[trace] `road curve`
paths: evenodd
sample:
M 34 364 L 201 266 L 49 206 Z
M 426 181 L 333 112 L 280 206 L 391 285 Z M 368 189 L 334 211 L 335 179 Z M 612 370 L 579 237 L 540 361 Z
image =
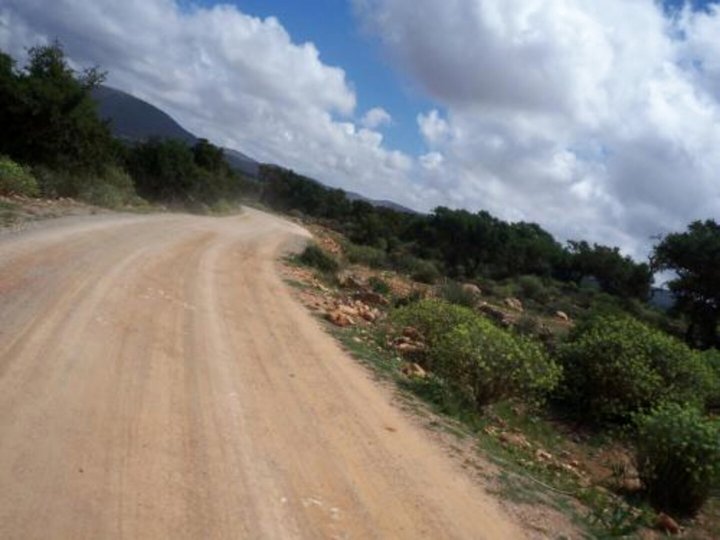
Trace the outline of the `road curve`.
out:
M 483 491 L 469 481 L 430 439 L 393 407 L 390 398 L 291 297 L 274 266 L 280 251 L 306 234 L 297 225 L 248 209 L 240 217 L 212 218 L 179 215 L 101 216 L 67 221 L 0 239 L 0 538 L 126 539 L 463 538 L 511 539 L 523 536 Z

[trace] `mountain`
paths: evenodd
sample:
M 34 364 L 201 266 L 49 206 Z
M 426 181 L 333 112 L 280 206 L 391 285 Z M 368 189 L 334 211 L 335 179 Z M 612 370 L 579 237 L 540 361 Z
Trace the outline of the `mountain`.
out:
M 224 148 L 224 155 L 229 165 L 234 168 L 253 178 L 259 178 L 259 170 L 260 164 L 256 161 L 243 153 L 233 149 Z
M 371 199 L 357 193 L 346 191 L 346 196 L 350 201 L 359 200 L 367 202 L 377 207 L 387 208 L 393 210 L 400 212 L 412 214 L 416 214 L 419 212 L 406 207 L 392 201 L 384 200 Z
M 181 140 L 191 145 L 197 141 L 197 137 L 182 127 L 166 113 L 158 108 L 142 100 L 122 91 L 106 86 L 98 86 L 93 91 L 93 97 L 98 105 L 98 113 L 102 119 L 110 121 L 110 126 L 114 136 L 123 140 L 136 141 L 144 140 L 151 137 L 168 138 Z
M 192 146 L 199 138 L 185 129 L 167 113 L 145 101 L 123 91 L 103 85 L 93 89 L 93 97 L 98 105 L 98 112 L 101 118 L 110 122 L 111 131 L 115 137 L 130 142 L 147 140 L 152 137 L 178 139 Z M 226 160 L 231 167 L 252 178 L 258 179 L 260 163 L 238 150 L 223 147 Z M 387 208 L 406 213 L 416 213 L 415 211 L 393 202 L 385 200 L 374 200 L 353 192 L 345 192 L 349 200 L 363 200 L 375 206 Z
M 169 115 L 160 109 L 130 94 L 108 86 L 99 86 L 93 90 L 93 97 L 98 105 L 98 112 L 101 118 L 110 122 L 111 131 L 115 137 L 128 141 L 140 141 L 155 137 L 167 139 L 177 139 L 193 146 L 199 138 L 185 129 Z M 236 150 L 224 148 L 226 159 L 229 165 L 235 169 L 253 178 L 258 178 L 259 163 L 250 157 Z

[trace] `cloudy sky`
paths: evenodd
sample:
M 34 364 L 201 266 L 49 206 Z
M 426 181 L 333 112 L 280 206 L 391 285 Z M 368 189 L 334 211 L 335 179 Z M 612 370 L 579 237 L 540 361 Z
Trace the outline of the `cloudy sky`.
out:
M 99 65 L 109 72 L 108 83 L 160 106 L 192 132 L 264 160 L 279 163 L 333 185 L 426 211 L 438 205 L 488 210 L 504 219 L 538 222 L 561 239 L 580 238 L 621 246 L 627 253 L 643 257 L 654 235 L 681 229 L 692 219 L 720 217 L 720 7 L 714 2 L 627 0 L 244 0 L 221 2 L 183 0 L 0 0 L 0 48 L 22 60 L 26 47 L 58 37 L 76 66 Z

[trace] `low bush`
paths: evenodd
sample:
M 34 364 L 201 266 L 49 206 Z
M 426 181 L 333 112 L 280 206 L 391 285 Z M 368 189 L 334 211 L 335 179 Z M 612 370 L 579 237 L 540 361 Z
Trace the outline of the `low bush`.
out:
M 547 303 L 550 299 L 550 292 L 539 276 L 525 275 L 517 278 L 517 284 L 518 294 L 521 298 L 526 299 L 533 300 L 541 304 Z
M 336 259 L 331 255 L 315 244 L 309 244 L 298 257 L 298 259 L 301 263 L 315 268 L 323 272 L 335 272 L 339 269 L 339 265 Z
M 424 300 L 397 310 L 393 315 L 394 323 L 416 327 L 422 334 L 427 342 L 425 365 L 477 408 L 510 397 L 540 397 L 554 388 L 560 377 L 560 368 L 548 357 L 537 343 L 499 328 L 467 308 L 438 300 Z
M 701 362 L 706 366 L 710 373 L 711 384 L 706 403 L 708 409 L 717 411 L 720 410 L 720 350 L 716 349 L 710 349 L 699 354 Z
M 410 273 L 412 279 L 418 282 L 430 285 L 434 284 L 441 277 L 441 273 L 433 262 L 417 259 L 414 269 Z
M 37 197 L 40 193 L 37 181 L 28 168 L 24 167 L 5 156 L 0 156 L 0 195 L 21 195 L 31 197 Z
M 715 421 L 703 417 L 697 409 L 669 403 L 647 414 L 637 416 L 636 459 L 639 475 L 651 503 L 659 510 L 685 516 L 693 515 L 701 508 L 720 479 L 720 425 Z
M 442 275 L 435 264 L 431 261 L 413 256 L 407 253 L 400 252 L 392 253 L 389 259 L 390 264 L 395 270 L 409 275 L 413 280 L 427 284 L 434 284 Z
M 416 328 L 424 337 L 428 346 L 433 347 L 442 336 L 455 326 L 471 322 L 477 317 L 472 310 L 443 301 L 432 299 L 426 299 L 410 303 L 396 310 L 392 315 L 392 321 L 399 326 L 411 326 Z
M 383 268 L 387 266 L 387 253 L 381 249 L 372 246 L 360 245 L 348 242 L 343 245 L 345 255 L 349 262 L 355 264 L 359 264 L 368 266 L 372 268 Z
M 558 355 L 565 372 L 560 396 L 580 415 L 596 421 L 627 421 L 631 414 L 655 407 L 664 402 L 688 403 L 703 406 L 712 385 L 712 375 L 698 355 L 681 342 L 632 318 L 618 315 L 601 315 L 582 323 L 572 332 L 568 341 L 559 348 Z
M 379 294 L 386 295 L 390 294 L 391 290 L 390 286 L 387 282 L 380 278 L 376 276 L 371 276 L 368 280 L 368 284 L 374 292 Z
M 449 280 L 439 287 L 439 296 L 446 301 L 452 304 L 472 308 L 478 303 L 478 295 L 470 289 L 465 287 L 460 283 Z
M 536 335 L 539 331 L 541 326 L 539 321 L 536 317 L 527 314 L 523 314 L 517 321 L 515 325 L 516 330 L 519 334 L 527 336 L 531 336 Z
M 431 350 L 433 370 L 474 404 L 477 408 L 509 398 L 521 397 L 527 400 L 541 398 L 554 389 L 560 378 L 561 370 L 555 362 L 549 358 L 538 343 L 495 326 L 487 319 L 474 317 L 472 321 L 455 326 L 443 335 Z
M 130 176 L 124 171 L 117 167 L 107 167 L 102 175 L 90 177 L 80 181 L 77 196 L 80 199 L 92 204 L 109 208 L 118 208 L 131 205 L 142 202 L 135 192 L 134 184 Z

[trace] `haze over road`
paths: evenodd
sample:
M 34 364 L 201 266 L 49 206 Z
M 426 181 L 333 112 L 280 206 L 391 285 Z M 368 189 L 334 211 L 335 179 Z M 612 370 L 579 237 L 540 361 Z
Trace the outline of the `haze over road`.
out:
M 130 216 L 114 215 L 56 221 L 27 232 L 0 237 L 0 539 L 277 538 L 432 538 L 505 539 L 523 537 L 486 494 L 463 475 L 437 444 L 392 406 L 390 395 L 370 378 L 290 295 L 274 265 L 282 249 L 301 241 L 307 233 L 289 222 L 248 209 L 239 217 L 221 218 L 169 215 Z

